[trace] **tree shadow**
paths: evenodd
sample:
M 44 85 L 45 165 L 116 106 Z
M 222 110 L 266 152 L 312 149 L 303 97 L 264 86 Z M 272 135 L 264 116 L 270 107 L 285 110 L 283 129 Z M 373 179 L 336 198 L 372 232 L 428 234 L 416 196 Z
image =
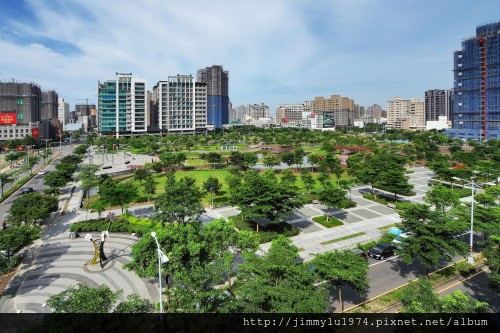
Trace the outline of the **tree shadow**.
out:
M 469 291 L 471 296 L 482 302 L 488 302 L 490 311 L 494 313 L 500 313 L 500 299 L 499 290 L 495 291 L 492 287 L 491 282 L 489 278 L 489 273 L 484 272 L 479 274 L 474 277 L 463 282 L 463 285 L 473 292 Z

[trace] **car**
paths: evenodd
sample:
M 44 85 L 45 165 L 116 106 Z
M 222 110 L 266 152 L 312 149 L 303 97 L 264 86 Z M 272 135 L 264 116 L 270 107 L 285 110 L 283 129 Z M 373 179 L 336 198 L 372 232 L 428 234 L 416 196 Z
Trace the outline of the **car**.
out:
M 22 194 L 26 194 L 34 191 L 32 187 L 27 187 L 22 189 Z
M 362 250 L 358 248 L 351 248 L 353 249 L 349 249 L 349 253 L 350 252 L 356 255 L 360 256 L 364 258 L 366 258 L 366 254 L 365 251 Z
M 395 247 L 393 245 L 389 245 L 384 243 L 378 243 L 367 251 L 367 256 L 380 260 L 382 260 L 388 257 L 390 257 L 394 255 L 394 251 Z
M 402 244 L 404 239 L 409 237 L 411 235 L 408 233 L 401 233 L 392 241 L 393 245 L 399 250 L 403 249 L 402 248 Z
M 47 172 L 43 169 L 44 170 L 39 171 L 38 174 L 43 175 Z

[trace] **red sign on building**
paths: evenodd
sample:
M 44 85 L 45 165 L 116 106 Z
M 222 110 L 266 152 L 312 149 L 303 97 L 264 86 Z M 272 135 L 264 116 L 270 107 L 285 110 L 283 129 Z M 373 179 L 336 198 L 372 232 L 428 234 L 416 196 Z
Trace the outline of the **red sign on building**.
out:
M 37 128 L 33 128 L 31 129 L 32 135 L 33 138 L 38 138 L 39 136 L 39 129 Z
M 0 125 L 11 125 L 16 124 L 16 120 L 17 120 L 16 116 L 16 112 L 0 112 Z

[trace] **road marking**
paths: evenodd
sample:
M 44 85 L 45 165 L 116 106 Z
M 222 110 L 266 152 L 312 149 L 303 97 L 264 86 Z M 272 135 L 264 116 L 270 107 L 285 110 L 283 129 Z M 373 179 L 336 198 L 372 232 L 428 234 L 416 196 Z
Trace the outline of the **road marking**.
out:
M 8 214 L 8 212 L 4 214 L 3 217 L 6 217 Z
M 394 256 L 387 258 L 389 259 L 381 260 L 373 264 L 369 265 L 369 267 L 370 267 L 383 263 L 388 261 L 399 257 L 400 256 L 396 255 Z

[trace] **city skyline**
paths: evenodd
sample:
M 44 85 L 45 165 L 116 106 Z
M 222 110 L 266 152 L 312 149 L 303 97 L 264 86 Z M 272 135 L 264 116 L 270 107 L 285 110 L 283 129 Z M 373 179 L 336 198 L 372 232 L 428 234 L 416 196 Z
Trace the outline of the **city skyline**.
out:
M 0 48 L 4 51 L 0 61 L 0 81 L 15 79 L 19 82 L 34 82 L 49 90 L 56 90 L 59 96 L 71 104 L 71 109 L 83 99 L 95 104 L 97 100 L 97 82 L 105 80 L 118 72 L 130 72 L 146 79 L 149 88 L 171 75 L 182 74 L 195 76 L 198 69 L 221 64 L 229 73 L 229 96 L 233 106 L 265 102 L 273 116 L 278 105 L 300 103 L 318 96 L 343 95 L 364 106 L 379 104 L 384 108 L 394 96 L 424 99 L 424 92 L 431 89 L 451 89 L 453 85 L 453 52 L 460 49 L 462 40 L 472 35 L 478 25 L 497 21 L 500 4 L 496 1 L 481 1 L 480 5 L 471 1 L 336 1 L 284 1 L 240 3 L 225 1 L 174 3 L 159 1 L 120 1 L 120 5 L 110 2 L 72 0 L 43 2 L 31 0 L 20 1 L 8 0 L 0 3 Z

